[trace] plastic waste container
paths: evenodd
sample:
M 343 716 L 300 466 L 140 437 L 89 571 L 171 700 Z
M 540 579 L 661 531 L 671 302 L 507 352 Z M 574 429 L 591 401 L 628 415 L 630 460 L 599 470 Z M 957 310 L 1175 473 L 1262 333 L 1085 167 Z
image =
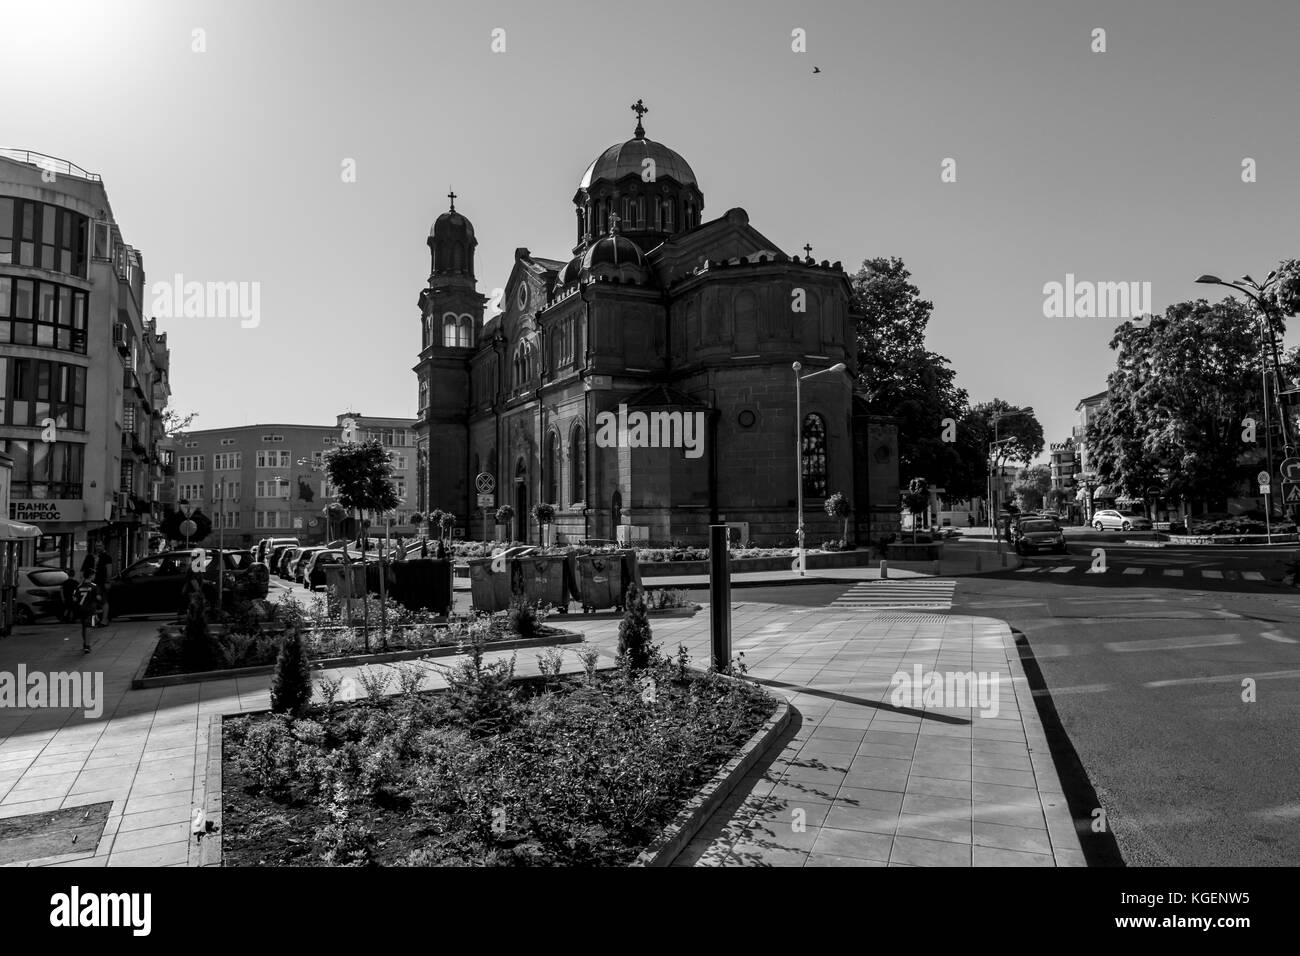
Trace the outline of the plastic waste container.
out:
M 452 606 L 452 581 L 450 560 L 429 559 L 410 559 L 390 565 L 393 576 L 393 583 L 390 596 L 408 610 L 428 609 L 440 614 L 447 614 Z
M 523 597 L 530 604 L 550 604 L 560 613 L 567 613 L 569 601 L 575 589 L 571 558 L 567 555 L 532 555 L 514 559 L 520 572 Z
M 507 561 L 504 569 L 493 572 L 493 558 L 469 559 L 469 572 L 473 607 L 477 612 L 491 613 L 508 609 L 512 598 L 512 585 L 518 574 L 517 563 L 511 560 Z
M 587 554 L 576 557 L 577 580 L 580 600 L 584 613 L 612 607 L 618 610 L 622 608 L 626 589 L 626 579 L 623 572 L 623 558 L 621 554 Z

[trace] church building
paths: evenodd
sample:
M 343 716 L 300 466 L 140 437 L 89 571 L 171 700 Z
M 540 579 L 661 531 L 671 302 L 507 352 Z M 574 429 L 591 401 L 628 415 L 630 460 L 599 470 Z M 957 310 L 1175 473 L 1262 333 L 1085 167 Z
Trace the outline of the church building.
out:
M 488 535 L 538 543 L 543 535 L 530 513 L 539 502 L 556 507 L 552 533 L 558 543 L 592 540 L 704 544 L 710 523 L 732 523 L 740 541 L 763 545 L 794 545 L 800 482 L 808 547 L 842 536 L 842 521 L 824 513 L 825 497 L 841 491 L 858 507 L 854 526 L 860 539 L 897 520 L 897 441 L 891 424 L 865 415 L 853 393 L 856 363 L 851 286 L 841 264 L 788 255 L 754 227 L 741 207 L 707 220 L 702 184 L 682 155 L 646 137 L 640 99 L 633 137 L 603 150 L 584 172 L 573 194 L 575 244 L 564 258 L 544 258 L 518 247 L 498 314 L 484 321 L 486 299 L 477 287 L 474 225 L 453 205 L 434 222 L 428 237 L 433 269 L 419 297 L 423 340 L 418 362 L 417 509 L 452 511 L 468 537 L 483 537 L 484 523 L 476 477 L 490 474 L 494 506 L 514 508 L 509 527 L 489 529 Z M 801 364 L 802 383 L 796 413 L 796 362 Z

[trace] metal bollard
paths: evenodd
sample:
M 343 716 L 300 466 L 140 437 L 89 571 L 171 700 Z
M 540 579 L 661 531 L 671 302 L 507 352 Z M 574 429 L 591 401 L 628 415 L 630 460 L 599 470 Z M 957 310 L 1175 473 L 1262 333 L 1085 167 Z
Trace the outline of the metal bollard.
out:
M 728 537 L 729 530 L 726 525 L 710 525 L 710 620 L 712 665 L 718 672 L 728 667 L 731 661 L 730 602 L 730 577 Z
M 888 579 L 888 568 L 887 561 L 882 559 L 880 563 L 880 579 Z

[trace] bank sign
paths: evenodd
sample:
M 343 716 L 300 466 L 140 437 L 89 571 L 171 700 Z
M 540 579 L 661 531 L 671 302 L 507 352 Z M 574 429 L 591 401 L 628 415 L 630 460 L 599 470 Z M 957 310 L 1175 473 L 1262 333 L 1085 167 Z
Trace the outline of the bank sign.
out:
M 10 502 L 10 519 L 21 522 L 37 524 L 81 521 L 84 513 L 84 502 L 79 499 L 64 500 L 56 499 L 19 499 Z

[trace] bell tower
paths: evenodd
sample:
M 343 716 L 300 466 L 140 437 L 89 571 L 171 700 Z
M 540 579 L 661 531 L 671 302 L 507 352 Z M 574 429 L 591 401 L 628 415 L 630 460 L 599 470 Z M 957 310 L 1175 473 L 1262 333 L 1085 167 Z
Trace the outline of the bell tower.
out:
M 478 345 L 486 299 L 478 292 L 474 271 L 474 254 L 477 243 L 471 221 L 454 209 L 455 192 L 448 191 L 449 209 L 435 220 L 427 240 L 431 258 L 431 274 L 419 297 L 422 344 L 415 370 L 418 380 L 417 446 L 420 458 L 426 463 L 425 475 L 413 506 L 423 514 L 438 508 L 456 514 L 459 527 L 464 528 L 472 507 L 468 455 L 468 416 L 470 401 L 470 361 Z

